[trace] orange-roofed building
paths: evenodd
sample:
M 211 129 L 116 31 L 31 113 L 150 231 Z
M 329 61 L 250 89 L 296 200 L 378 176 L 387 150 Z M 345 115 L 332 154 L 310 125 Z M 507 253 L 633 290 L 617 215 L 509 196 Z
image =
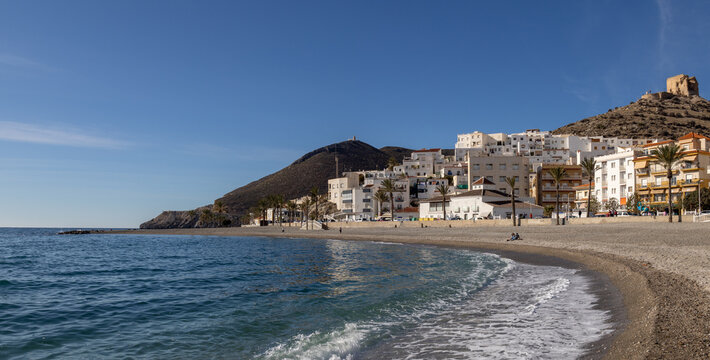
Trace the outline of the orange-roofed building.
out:
M 667 209 L 668 193 L 667 170 L 656 160 L 651 155 L 652 150 L 671 143 L 677 144 L 683 152 L 683 157 L 672 170 L 671 189 L 671 199 L 675 202 L 679 200 L 681 193 L 685 194 L 696 191 L 700 187 L 707 188 L 710 181 L 710 138 L 704 135 L 691 132 L 675 141 L 658 142 L 644 146 L 644 151 L 643 155 L 634 160 L 634 164 L 636 180 L 636 190 L 642 202 L 652 208 Z

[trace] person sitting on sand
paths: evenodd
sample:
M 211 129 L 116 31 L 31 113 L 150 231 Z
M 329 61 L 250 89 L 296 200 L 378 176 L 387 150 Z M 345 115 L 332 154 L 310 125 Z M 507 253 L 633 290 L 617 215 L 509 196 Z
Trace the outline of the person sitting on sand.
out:
M 516 240 L 516 235 L 515 233 L 511 233 L 511 238 L 506 241 L 511 241 Z
M 517 233 L 515 233 L 515 240 L 523 240 L 519 237 L 521 236 Z

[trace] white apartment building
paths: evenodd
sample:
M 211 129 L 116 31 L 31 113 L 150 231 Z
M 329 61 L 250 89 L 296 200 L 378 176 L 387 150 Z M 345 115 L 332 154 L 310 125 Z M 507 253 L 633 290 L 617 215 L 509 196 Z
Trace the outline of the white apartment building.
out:
M 548 131 L 541 131 L 537 129 L 531 129 L 521 133 L 507 134 L 501 133 L 487 134 L 476 131 L 472 133 L 458 135 L 455 147 L 455 154 L 456 160 L 463 161 L 467 150 L 473 150 L 481 154 L 505 156 L 518 155 L 527 157 L 531 165 L 536 168 L 545 164 L 567 164 L 571 165 L 578 164 L 584 157 L 592 157 L 615 153 L 618 147 L 624 147 L 639 146 L 657 141 L 657 139 L 637 139 L 607 138 L 599 136 L 591 137 L 568 135 L 555 135 Z
M 410 157 L 404 157 L 402 164 L 394 167 L 393 171 L 397 173 L 403 173 L 411 177 L 424 177 L 435 176 L 437 172 L 447 161 L 440 148 L 433 149 L 424 149 L 413 151 Z
M 634 159 L 642 155 L 643 151 L 639 148 L 617 148 L 617 152 L 613 154 L 595 157 L 597 165 L 595 172 L 593 194 L 596 198 L 604 207 L 611 199 L 615 199 L 622 209 L 626 209 L 626 200 L 628 195 L 635 193 L 634 163 Z
M 400 178 L 400 175 L 388 170 L 374 171 L 348 172 L 344 173 L 343 177 L 328 180 L 328 197 L 329 201 L 335 203 L 338 211 L 333 217 L 344 220 L 353 220 L 374 219 L 378 214 L 380 205 L 374 197 L 375 192 L 380 188 L 383 180 L 387 179 L 391 179 L 395 181 L 395 186 L 400 190 L 394 194 L 394 205 L 396 210 L 404 209 L 409 206 L 410 201 L 409 194 L 409 180 Z M 382 206 L 389 209 L 390 205 L 387 203 Z

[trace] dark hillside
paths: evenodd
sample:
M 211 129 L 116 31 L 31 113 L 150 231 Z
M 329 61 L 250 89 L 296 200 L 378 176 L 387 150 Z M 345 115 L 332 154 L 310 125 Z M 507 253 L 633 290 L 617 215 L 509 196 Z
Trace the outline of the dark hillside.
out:
M 336 159 L 337 155 L 339 172 L 378 169 L 384 169 L 392 155 L 400 162 L 404 156 L 410 155 L 412 150 L 398 147 L 385 147 L 378 149 L 358 140 L 351 140 L 329 145 L 307 153 L 288 166 L 276 172 L 232 191 L 228 193 L 219 199 L 228 207 L 229 213 L 236 218 L 243 214 L 250 208 L 256 205 L 260 199 L 270 194 L 282 194 L 287 199 L 297 198 L 308 194 L 312 186 L 317 186 L 322 194 L 327 192 L 327 181 L 336 175 Z M 140 228 L 194 227 L 197 221 L 191 217 L 199 216 L 199 212 L 191 211 L 182 212 L 165 212 L 153 219 L 142 224 Z

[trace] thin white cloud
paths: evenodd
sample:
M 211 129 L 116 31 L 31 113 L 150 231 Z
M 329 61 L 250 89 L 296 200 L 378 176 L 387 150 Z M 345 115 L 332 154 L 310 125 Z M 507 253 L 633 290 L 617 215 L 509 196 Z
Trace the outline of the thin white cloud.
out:
M 658 66 L 662 69 L 666 66 L 671 65 L 671 59 L 668 53 L 667 45 L 668 41 L 668 37 L 672 22 L 672 15 L 671 2 L 667 0 L 655 0 L 659 10 L 659 33 L 658 37 L 659 55 L 660 62 Z
M 6 54 L 0 54 L 0 65 L 8 67 L 22 68 L 49 71 L 54 70 L 51 67 L 36 61 L 23 57 L 5 53 Z
M 87 134 L 79 130 L 67 128 L 53 128 L 47 127 L 8 121 L 0 121 L 0 140 L 53 145 L 99 148 L 117 149 L 126 147 L 129 143 L 112 139 Z

